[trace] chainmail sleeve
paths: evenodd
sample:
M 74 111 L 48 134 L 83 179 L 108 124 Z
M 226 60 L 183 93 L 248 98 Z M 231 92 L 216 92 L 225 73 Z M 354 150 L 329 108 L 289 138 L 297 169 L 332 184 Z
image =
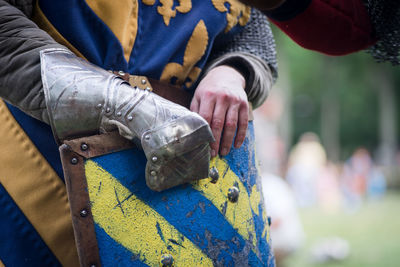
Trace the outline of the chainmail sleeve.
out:
M 366 6 L 372 22 L 378 42 L 369 49 L 369 51 L 378 62 L 388 61 L 395 65 L 400 65 L 400 0 L 362 0 Z
M 205 70 L 205 74 L 214 67 L 221 65 L 228 65 L 233 67 L 243 74 L 246 80 L 246 92 L 248 96 L 248 100 L 252 103 L 253 108 L 260 106 L 266 99 L 270 89 L 277 77 L 277 65 L 275 43 L 269 23 L 266 16 L 256 9 L 252 9 L 251 16 L 249 22 L 240 33 L 234 36 L 232 40 L 225 45 L 221 46 L 215 46 L 210 56 L 210 62 Z

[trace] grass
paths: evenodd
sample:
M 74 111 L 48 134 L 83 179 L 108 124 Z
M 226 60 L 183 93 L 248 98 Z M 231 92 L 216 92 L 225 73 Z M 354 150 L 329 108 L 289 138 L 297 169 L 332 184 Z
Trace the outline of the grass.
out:
M 300 210 L 300 214 L 307 237 L 304 247 L 284 261 L 284 265 L 289 267 L 314 266 L 334 267 L 335 266 L 382 266 L 387 267 L 396 266 L 400 266 L 400 193 L 392 193 L 387 194 L 383 199 L 376 201 L 366 201 L 362 207 L 355 213 L 338 212 L 334 214 L 327 214 L 319 209 L 314 209 Z M 336 236 L 346 240 L 350 246 L 350 253 L 349 257 L 342 261 L 322 263 L 312 263 L 310 255 L 310 249 L 319 239 Z

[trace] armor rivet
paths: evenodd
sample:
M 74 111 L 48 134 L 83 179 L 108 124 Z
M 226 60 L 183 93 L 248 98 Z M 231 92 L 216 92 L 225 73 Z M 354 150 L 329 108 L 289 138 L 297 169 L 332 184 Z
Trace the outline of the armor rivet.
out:
M 150 135 L 146 135 L 145 138 L 145 140 L 149 140 L 150 139 Z
M 153 156 L 152 159 L 153 162 L 157 162 L 158 158 L 155 156 Z
M 211 183 L 215 183 L 213 184 L 217 183 L 217 182 L 219 178 L 219 173 L 216 167 L 213 167 L 210 169 L 209 176 L 211 179 Z
M 102 104 L 98 104 L 97 107 L 97 108 L 101 109 L 99 108 L 102 108 Z
M 150 87 L 146 87 L 146 90 L 149 91 L 152 89 Z
M 72 163 L 70 164 L 76 165 L 78 163 L 78 159 L 75 157 L 73 157 L 70 162 Z
M 154 171 L 152 171 L 149 173 L 153 176 L 156 176 L 156 171 L 152 170 Z
M 161 256 L 161 260 L 160 262 L 162 267 L 168 267 L 173 266 L 174 260 L 172 256 L 173 255 L 168 254 L 164 254 Z
M 133 118 L 132 116 L 128 116 L 127 118 L 130 122 L 131 120 L 132 122 Z
M 123 114 L 121 112 L 116 112 L 118 113 L 115 115 L 120 116 Z
M 86 151 L 88 149 L 88 145 L 86 143 L 82 143 L 81 145 L 81 149 L 82 151 Z
M 118 74 L 122 76 L 126 75 L 125 74 L 123 71 L 119 71 Z
M 176 137 L 175 136 L 174 141 L 178 142 L 180 140 L 178 139 L 180 138 Z
M 228 189 L 228 198 L 230 202 L 235 203 L 238 201 L 239 195 L 239 189 L 236 187 L 234 186 Z
M 141 82 L 143 85 L 146 84 L 146 80 L 144 79 L 142 79 Z
M 80 212 L 80 216 L 82 217 L 86 217 L 88 215 L 88 211 L 86 209 L 82 209 Z
M 111 110 L 108 106 L 106 109 L 106 113 L 110 113 L 111 111 Z

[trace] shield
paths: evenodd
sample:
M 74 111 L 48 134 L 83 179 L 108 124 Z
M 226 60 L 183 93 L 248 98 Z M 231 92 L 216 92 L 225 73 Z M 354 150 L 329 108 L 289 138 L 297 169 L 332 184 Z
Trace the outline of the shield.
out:
M 160 192 L 154 192 L 147 187 L 145 181 L 145 171 L 146 159 L 144 153 L 130 142 L 113 133 L 66 141 L 60 148 L 70 204 L 75 235 L 81 266 L 213 266 L 274 266 L 274 260 L 269 241 L 269 227 L 262 197 L 254 150 L 254 141 L 253 126 L 251 122 L 246 139 L 241 148 L 232 150 L 228 156 L 221 158 L 214 158 L 210 164 L 219 171 L 219 178 L 208 178 Z

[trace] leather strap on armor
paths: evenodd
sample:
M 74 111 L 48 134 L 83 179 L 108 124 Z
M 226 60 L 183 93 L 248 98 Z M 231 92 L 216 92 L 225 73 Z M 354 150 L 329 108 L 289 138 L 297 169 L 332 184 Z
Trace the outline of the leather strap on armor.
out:
M 213 135 L 207 122 L 199 115 L 180 105 L 176 104 L 153 93 L 149 85 L 148 90 L 142 90 L 137 87 L 131 87 L 122 79 L 76 56 L 68 50 L 58 49 L 48 49 L 41 52 L 42 79 L 49 118 L 55 137 L 60 141 L 95 134 L 99 132 L 109 132 L 117 129 L 121 136 L 133 141 L 142 147 L 148 161 L 146 168 L 146 182 L 151 189 L 159 191 L 187 182 L 207 177 L 210 158 L 209 149 L 209 142 L 213 141 Z M 141 79 L 143 85 L 148 84 L 147 80 Z

